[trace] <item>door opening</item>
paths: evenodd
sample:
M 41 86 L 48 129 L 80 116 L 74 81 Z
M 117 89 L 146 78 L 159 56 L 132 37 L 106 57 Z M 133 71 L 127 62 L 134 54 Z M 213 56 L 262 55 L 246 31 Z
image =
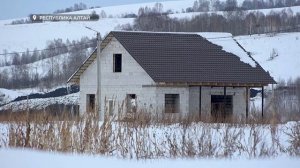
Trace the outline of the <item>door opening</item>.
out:
M 225 95 L 227 96 L 221 95 L 211 95 L 211 115 L 216 118 L 223 118 L 230 117 L 232 115 L 233 111 L 232 95 Z
M 87 112 L 95 112 L 95 94 L 87 94 Z
M 127 112 L 131 113 L 135 113 L 137 110 L 137 98 L 136 94 L 127 94 L 126 96 Z

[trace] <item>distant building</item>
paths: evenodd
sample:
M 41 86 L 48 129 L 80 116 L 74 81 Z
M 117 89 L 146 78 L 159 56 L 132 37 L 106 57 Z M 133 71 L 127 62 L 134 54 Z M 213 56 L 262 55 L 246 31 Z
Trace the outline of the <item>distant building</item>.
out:
M 89 112 L 99 112 L 101 121 L 104 117 L 104 114 L 109 115 L 117 114 L 121 104 L 124 113 L 131 113 L 141 110 L 145 110 L 165 115 L 186 115 L 190 114 L 210 116 L 220 116 L 224 117 L 234 115 L 247 115 L 249 107 L 249 89 L 252 87 L 260 87 L 276 83 L 271 76 L 236 42 L 230 37 L 221 37 L 222 34 L 206 33 L 201 34 L 187 33 L 165 33 L 143 32 L 132 32 L 112 31 L 105 38 L 98 47 L 72 76 L 68 82 L 71 83 L 76 83 L 80 85 L 80 113 Z M 97 67 L 97 59 L 99 62 L 100 67 Z

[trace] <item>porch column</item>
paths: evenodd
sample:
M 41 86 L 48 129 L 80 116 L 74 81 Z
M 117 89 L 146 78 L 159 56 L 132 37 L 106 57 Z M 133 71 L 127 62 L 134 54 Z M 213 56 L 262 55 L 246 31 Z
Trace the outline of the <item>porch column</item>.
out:
M 225 119 L 226 114 L 225 116 L 226 108 L 226 86 L 224 86 L 224 93 L 223 106 L 223 113 Z
M 200 86 L 199 89 L 199 118 L 201 118 L 202 102 L 202 98 L 201 100 L 202 92 L 202 86 Z
M 262 86 L 262 92 L 261 90 L 262 98 L 262 104 L 261 109 L 262 107 L 261 111 L 262 109 L 262 117 L 264 117 L 264 86 Z
M 246 118 L 248 118 L 249 108 L 249 87 L 246 87 Z

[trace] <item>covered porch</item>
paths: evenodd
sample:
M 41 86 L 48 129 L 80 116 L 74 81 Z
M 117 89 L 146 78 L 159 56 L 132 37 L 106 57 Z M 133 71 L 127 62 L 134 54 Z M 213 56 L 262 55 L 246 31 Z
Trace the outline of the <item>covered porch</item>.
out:
M 193 114 L 200 117 L 209 116 L 216 118 L 225 118 L 229 116 L 236 115 L 241 115 L 247 118 L 249 117 L 250 109 L 250 89 L 254 88 L 261 89 L 262 96 L 261 109 L 261 117 L 264 117 L 264 87 L 269 84 L 251 84 L 229 83 L 204 83 L 159 83 L 159 86 L 172 87 L 176 87 L 180 86 L 189 88 L 189 114 Z

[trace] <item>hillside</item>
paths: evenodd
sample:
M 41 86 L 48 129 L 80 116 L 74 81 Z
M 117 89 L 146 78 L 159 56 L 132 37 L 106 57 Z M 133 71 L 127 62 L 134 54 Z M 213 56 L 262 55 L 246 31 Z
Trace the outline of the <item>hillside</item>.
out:
M 7 25 L 15 19 L 5 20 L 0 20 L 0 50 L 1 54 L 5 48 L 8 52 L 19 51 L 23 51 L 27 49 L 32 50 L 35 48 L 39 49 L 43 49 L 45 47 L 47 40 L 52 40 L 56 38 L 60 38 L 64 40 L 68 39 L 71 40 L 77 40 L 84 36 L 90 37 L 94 37 L 97 35 L 93 31 L 86 29 L 85 26 L 90 27 L 100 32 L 102 36 L 106 35 L 110 31 L 115 29 L 119 25 L 128 24 L 126 23 L 132 24 L 134 19 L 132 18 L 122 18 L 123 15 L 132 13 L 137 14 L 140 7 L 144 7 L 147 6 L 152 8 L 156 2 L 150 3 L 144 3 L 125 5 L 113 6 L 91 9 L 83 10 L 74 12 L 70 12 L 70 14 L 89 14 L 93 11 L 96 11 L 96 13 L 100 14 L 102 10 L 105 12 L 108 18 L 101 18 L 97 21 L 89 22 L 51 22 L 30 24 L 14 25 Z M 184 9 L 193 5 L 194 0 L 188 0 L 184 1 L 180 0 L 181 1 L 170 1 L 162 2 L 164 11 L 169 10 L 180 12 Z M 0 59 L 1 62 L 1 56 Z
M 247 12 L 261 12 L 266 15 L 272 12 L 279 12 L 286 11 L 291 13 L 289 14 L 296 15 L 299 11 L 300 13 L 300 6 L 293 6 L 291 7 L 275 8 L 267 9 L 249 10 L 244 11 Z M 180 13 L 176 13 L 168 15 L 172 18 L 183 19 L 190 19 L 200 14 L 208 13 L 209 14 L 215 14 L 222 15 L 225 13 L 222 11 L 212 11 L 208 12 L 198 12 Z
M 134 19 L 135 18 L 121 18 L 127 14 L 138 14 L 139 7 L 154 7 L 156 2 L 152 2 L 150 3 L 142 3 L 125 5 L 113 6 L 83 10 L 74 12 L 70 12 L 70 14 L 90 14 L 93 10 L 99 15 L 103 10 L 106 14 L 107 18 L 100 18 L 100 20 L 91 22 L 51 22 L 30 24 L 12 25 L 8 25 L 14 20 L 22 19 L 21 18 L 6 20 L 0 20 L 0 53 L 2 53 L 5 48 L 9 52 L 25 51 L 26 49 L 33 50 L 34 48 L 41 49 L 45 48 L 46 42 L 49 40 L 60 38 L 64 40 L 68 39 L 71 40 L 77 40 L 84 36 L 91 38 L 96 36 L 94 32 L 85 28 L 86 25 L 100 32 L 102 36 L 106 35 L 110 31 L 116 29 L 117 25 L 132 24 Z M 192 12 L 186 13 L 185 11 L 187 7 L 192 7 L 195 0 L 180 0 L 176 1 L 170 1 L 160 2 L 163 6 L 162 12 L 171 11 L 170 18 L 189 18 L 202 13 L 200 12 Z M 277 12 L 284 10 L 291 10 L 295 14 L 300 11 L 300 6 L 295 6 L 293 7 L 277 8 L 269 9 L 251 10 L 248 12 L 255 11 L 259 11 L 267 14 L 272 11 Z M 214 11 L 210 13 L 224 14 L 222 12 Z M 238 4 L 242 4 L 243 0 L 237 0 Z
M 104 18 L 94 22 L 51 22 L 30 24 L 12 25 L 0 25 L 0 50 L 2 54 L 5 48 L 7 52 L 20 51 L 26 51 L 26 49 L 33 50 L 34 48 L 41 49 L 45 48 L 47 41 L 55 39 L 60 38 L 64 40 L 68 39 L 71 40 L 77 40 L 85 36 L 90 37 L 96 37 L 96 33 L 84 27 L 86 26 L 91 27 L 96 30 L 100 32 L 102 36 L 103 36 L 120 24 L 125 24 L 134 22 L 132 18 Z M 0 61 L 3 60 L 3 56 L 1 56 Z
M 94 11 L 99 14 L 103 11 L 107 14 L 107 18 L 101 18 L 97 21 L 89 22 L 50 22 L 30 24 L 8 25 L 13 20 L 0 20 L 0 53 L 3 53 L 5 49 L 7 52 L 22 51 L 37 49 L 44 49 L 48 41 L 59 38 L 65 41 L 66 39 L 73 40 L 78 40 L 84 36 L 91 38 L 96 36 L 96 33 L 84 27 L 88 26 L 100 32 L 102 37 L 112 30 L 120 29 L 120 25 L 128 24 L 132 25 L 135 18 L 122 18 L 127 14 L 138 14 L 139 8 L 147 6 L 151 8 L 155 5 L 155 1 L 150 3 L 144 3 L 104 7 L 73 12 L 73 14 L 89 14 Z M 283 79 L 287 80 L 291 78 L 295 79 L 300 76 L 300 60 L 298 57 L 300 50 L 299 43 L 300 33 L 281 33 L 273 35 L 266 34 L 247 36 L 238 36 L 234 37 L 258 62 L 261 66 L 273 76 L 275 80 Z M 62 68 L 63 60 L 69 58 L 70 54 L 63 54 L 41 60 L 26 65 L 31 76 L 37 74 L 41 78 L 47 75 L 55 62 L 55 70 L 62 72 Z M 193 6 L 194 0 L 180 0 L 178 1 L 169 1 L 161 2 L 163 6 L 163 12 L 171 11 L 170 18 L 188 18 L 201 14 L 201 12 L 195 12 L 185 13 L 183 9 Z M 253 10 L 249 11 L 259 11 L 265 14 L 272 12 L 280 12 L 284 9 L 294 15 L 300 11 L 300 6 L 293 7 Z M 13 94 L 16 92 L 2 91 L 5 95 L 6 99 L 5 104 L 13 99 L 18 95 L 25 95 L 23 94 Z M 4 66 L 0 67 L 0 74 L 5 71 L 11 75 L 14 65 L 10 66 Z M 226 42 L 227 39 L 216 39 L 215 42 Z M 0 59 L 0 63 L 4 62 L 5 57 L 1 54 Z M 8 54 L 5 59 L 12 59 L 13 54 Z M 224 14 L 220 11 L 216 11 L 217 14 Z M 242 0 L 237 1 L 240 4 Z
M 271 76 L 273 76 L 275 80 L 283 79 L 288 81 L 290 78 L 294 79 L 300 76 L 300 61 L 299 56 L 300 50 L 299 46 L 300 42 L 300 33 L 281 33 L 274 35 L 268 35 L 264 34 L 260 35 L 245 36 L 241 36 L 235 37 L 242 46 L 249 52 L 250 52 L 254 59 L 259 62 L 260 65 L 266 70 L 270 72 Z

